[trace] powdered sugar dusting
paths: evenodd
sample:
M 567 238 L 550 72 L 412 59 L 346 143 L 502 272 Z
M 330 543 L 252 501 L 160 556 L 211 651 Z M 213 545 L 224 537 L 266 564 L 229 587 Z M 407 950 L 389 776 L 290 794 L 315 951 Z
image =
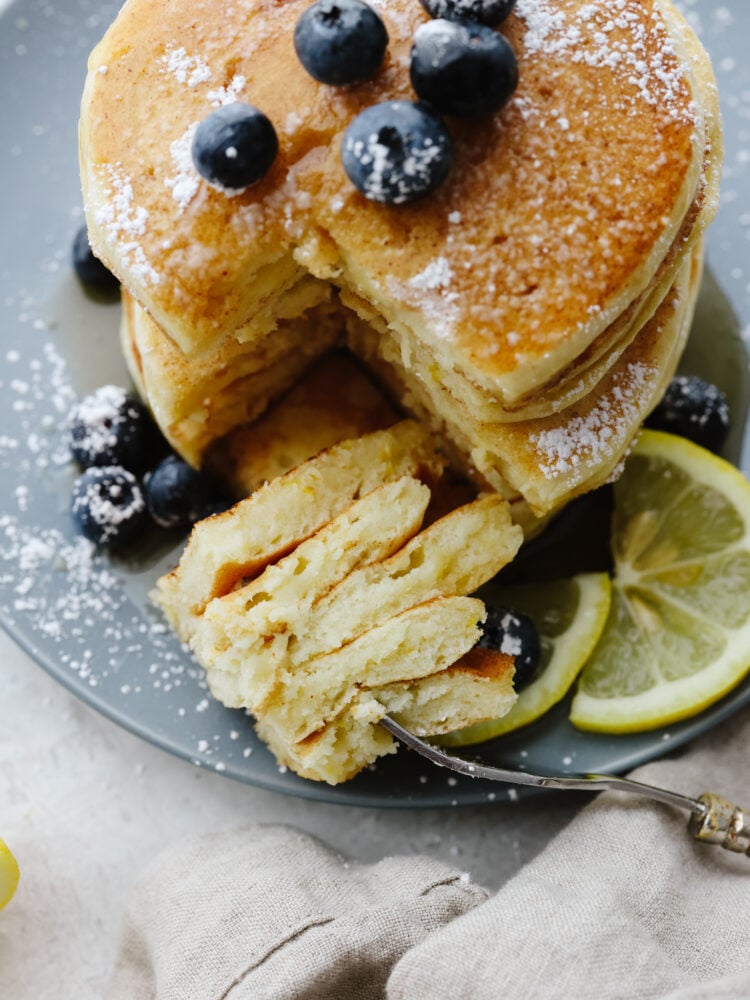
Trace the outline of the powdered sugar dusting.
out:
M 428 264 L 426 268 L 408 281 L 408 285 L 412 288 L 427 290 L 432 290 L 448 288 L 454 275 L 449 263 L 444 257 L 439 257 Z
M 655 10 L 650 25 L 646 26 L 637 5 L 630 0 L 613 0 L 607 3 L 593 2 L 576 9 L 574 19 L 561 8 L 558 0 L 519 0 L 514 11 L 525 23 L 524 52 L 527 57 L 541 52 L 546 56 L 561 56 L 572 62 L 617 72 L 644 103 L 664 109 L 671 117 L 694 119 L 695 108 L 686 110 L 680 96 L 684 80 L 684 74 L 660 15 Z M 659 35 L 659 45 L 648 46 L 648 35 L 654 32 Z
M 182 135 L 170 144 L 170 157 L 175 171 L 164 179 L 164 184 L 171 191 L 180 213 L 184 212 L 198 192 L 201 180 L 192 161 L 192 144 L 199 122 L 197 121 L 190 124 Z M 206 98 L 215 108 L 236 102 L 246 85 L 246 77 L 237 73 L 228 85 L 208 91 Z M 237 191 L 226 192 L 235 196 Z
M 172 191 L 172 195 L 179 208 L 180 212 L 184 211 L 197 193 L 200 185 L 200 179 L 193 165 L 191 151 L 193 139 L 199 123 L 194 121 L 186 130 L 181 137 L 170 144 L 170 154 L 175 170 L 174 174 L 165 178 L 165 186 Z
M 547 479 L 574 474 L 581 467 L 581 476 L 589 474 L 591 464 L 603 461 L 621 446 L 623 434 L 638 418 L 640 403 L 647 385 L 658 373 L 655 369 L 640 362 L 633 362 L 624 371 L 613 375 L 611 390 L 584 416 L 574 417 L 566 421 L 563 426 L 531 435 L 530 441 L 535 446 L 539 461 L 539 468 Z
M 459 295 L 451 286 L 454 278 L 454 272 L 447 257 L 440 256 L 431 261 L 424 269 L 405 282 L 401 282 L 391 276 L 388 279 L 388 288 L 392 294 L 408 304 L 418 307 L 431 323 L 434 333 L 441 338 L 449 338 L 452 334 L 460 314 L 458 303 Z
M 86 516 L 90 524 L 95 525 L 98 531 L 97 537 L 105 541 L 119 538 L 121 526 L 129 521 L 136 515 L 145 511 L 145 499 L 134 475 L 126 470 L 116 466 L 104 466 L 88 470 L 85 475 L 78 480 L 73 496 L 71 509 L 75 516 Z
M 219 107 L 236 102 L 246 85 L 247 81 L 245 75 L 237 74 L 232 79 L 229 84 L 209 91 L 206 95 L 207 100 L 215 107 Z
M 106 168 L 108 179 L 107 199 L 105 205 L 97 210 L 95 217 L 98 224 L 106 228 L 111 241 L 117 244 L 120 255 L 127 261 L 131 272 L 136 279 L 155 284 L 160 282 L 161 278 L 146 256 L 138 237 L 145 235 L 149 213 L 144 207 L 135 204 L 132 183 L 125 173 L 120 169 L 119 164 L 109 164 Z
M 167 48 L 166 54 L 160 60 L 163 72 L 171 74 L 178 82 L 183 83 L 192 88 L 211 79 L 212 73 L 205 61 L 199 56 L 190 56 L 183 47 L 177 47 L 171 44 Z
M 520 656 L 523 650 L 523 644 L 519 635 L 514 635 L 512 631 L 513 627 L 517 625 L 518 620 L 512 613 L 508 612 L 502 618 L 500 622 L 501 633 L 502 635 L 499 651 L 504 654 L 515 657 Z
M 238 712 L 233 737 L 226 734 L 226 711 L 207 699 L 204 675 L 192 662 L 161 618 L 149 605 L 145 593 L 178 556 L 167 553 L 154 565 L 154 546 L 150 548 L 146 566 L 133 561 L 134 554 L 118 559 L 100 554 L 91 542 L 75 534 L 68 507 L 71 488 L 78 470 L 72 465 L 67 445 L 66 418 L 78 398 L 57 343 L 29 330 L 21 344 L 6 351 L 0 386 L 10 405 L 0 441 L 0 471 L 7 486 L 0 499 L 0 586 L 4 625 L 23 638 L 36 657 L 80 694 L 96 689 L 97 703 L 122 712 L 140 724 L 144 718 L 128 705 L 143 697 L 151 707 L 158 698 L 158 714 L 165 734 L 179 722 L 181 745 L 195 765 L 236 773 L 257 745 L 250 724 Z M 101 306 L 87 305 L 93 323 Z M 42 330 L 46 324 L 38 318 L 29 327 Z M 25 306 L 31 319 L 32 300 Z M 71 275 L 70 288 L 78 288 Z
M 283 130 L 287 135 L 293 135 L 303 123 L 303 118 L 295 111 L 290 111 L 285 120 Z
M 633 362 L 624 371 L 613 375 L 611 388 L 586 415 L 569 419 L 563 426 L 531 435 L 530 441 L 535 447 L 541 472 L 549 479 L 573 474 L 574 482 L 580 466 L 582 476 L 589 474 L 591 464 L 605 460 L 621 447 L 623 436 L 619 428 L 625 430 L 638 420 L 641 400 L 648 384 L 658 373 L 655 369 L 640 362 Z
M 68 541 L 58 529 L 45 529 L 38 533 L 21 525 L 8 515 L 0 517 L 0 566 L 16 565 L 21 572 L 15 583 L 16 598 L 13 603 L 14 611 L 34 613 L 36 629 L 50 637 L 59 640 L 71 623 L 89 615 L 95 618 L 107 612 L 117 613 L 123 601 L 115 595 L 116 579 L 113 573 L 96 559 L 94 546 L 83 537 Z M 42 584 L 45 576 L 64 580 L 65 586 L 57 593 Z M 9 575 L 0 572 L 0 581 L 9 582 Z
M 435 175 L 448 153 L 448 138 L 441 132 L 433 130 L 429 135 L 427 127 L 417 125 L 418 117 L 413 105 L 402 101 L 392 101 L 389 107 L 390 124 L 379 114 L 368 114 L 376 111 L 375 107 L 366 110 L 355 122 L 363 124 L 353 133 L 345 135 L 343 149 L 344 162 L 356 163 L 365 168 L 361 171 L 357 185 L 365 197 L 380 203 L 403 204 L 428 191 L 435 185 Z M 365 131 L 371 125 L 374 131 Z

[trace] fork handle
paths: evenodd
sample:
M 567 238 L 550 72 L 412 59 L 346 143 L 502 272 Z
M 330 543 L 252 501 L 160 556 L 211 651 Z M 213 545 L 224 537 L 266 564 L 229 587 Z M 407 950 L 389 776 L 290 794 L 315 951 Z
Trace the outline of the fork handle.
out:
M 386 715 L 380 720 L 380 724 L 402 743 L 425 757 L 438 766 L 445 767 L 467 776 L 541 788 L 592 791 L 614 790 L 633 794 L 689 811 L 688 830 L 693 837 L 701 842 L 718 845 L 727 850 L 750 857 L 750 814 L 727 800 L 712 793 L 706 793 L 696 800 L 678 793 L 614 775 L 589 774 L 585 775 L 539 775 L 486 765 L 449 754 L 438 747 L 419 738 Z
M 688 826 L 689 831 L 695 839 L 720 846 L 734 853 L 750 855 L 750 816 L 738 806 L 720 796 L 710 793 L 704 793 L 698 800 L 705 808 L 702 813 L 692 813 Z

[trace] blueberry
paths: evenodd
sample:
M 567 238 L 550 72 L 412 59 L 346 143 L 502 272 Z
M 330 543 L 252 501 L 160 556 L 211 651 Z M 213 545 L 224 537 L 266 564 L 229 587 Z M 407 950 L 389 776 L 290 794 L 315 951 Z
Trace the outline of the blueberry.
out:
M 719 451 L 726 440 L 730 429 L 730 412 L 726 397 L 716 386 L 696 376 L 676 376 L 669 385 L 663 398 L 646 422 L 649 427 L 686 437 L 697 444 L 712 451 Z
M 490 28 L 469 22 L 462 23 L 440 19 L 422 24 L 415 33 L 411 56 L 410 74 L 412 85 L 420 98 L 429 102 L 441 113 L 458 116 L 471 116 L 491 113 L 500 109 L 514 92 L 518 81 L 518 67 L 513 49 L 502 35 Z
M 119 281 L 100 259 L 96 257 L 91 249 L 85 223 L 77 232 L 72 245 L 72 263 L 76 274 L 82 283 L 97 290 L 105 292 L 113 292 L 119 289 Z
M 206 117 L 199 125 L 193 138 L 191 154 L 194 165 L 201 177 L 218 187 L 231 190 L 243 189 L 260 181 L 269 170 L 278 153 L 278 139 L 273 125 L 264 113 L 252 105 L 236 102 L 219 108 Z
M 141 401 L 121 387 L 106 384 L 84 399 L 71 411 L 68 424 L 69 446 L 74 459 L 83 467 L 120 465 L 137 474 L 151 466 L 163 450 L 162 439 L 147 409 Z
M 369 199 L 386 204 L 399 204 L 412 201 L 433 191 L 444 181 L 450 169 L 452 156 L 450 137 L 442 120 L 431 108 L 423 104 L 404 101 L 391 101 L 370 106 L 352 121 L 343 136 L 342 161 L 348 177 L 363 195 Z
M 509 16 L 515 6 L 516 0 L 421 0 L 422 5 L 432 18 L 442 18 L 455 21 L 471 21 L 491 26 L 499 24 Z
M 516 690 L 520 690 L 533 680 L 540 666 L 542 649 L 538 631 L 532 619 L 521 611 L 488 607 L 486 620 L 483 626 L 483 634 L 479 641 L 479 646 L 511 655 L 515 658 L 515 672 L 514 683 Z
M 359 83 L 373 77 L 382 64 L 388 42 L 388 35 L 381 17 L 363 0 L 318 0 L 301 15 L 295 28 L 294 43 L 298 58 L 309 74 L 319 82 L 336 85 Z
M 196 521 L 225 509 L 228 505 L 214 481 L 204 473 L 194 469 L 181 458 L 171 455 L 164 459 L 156 469 L 144 481 L 145 500 L 151 517 L 160 527 L 185 529 L 192 526 Z
M 141 535 L 148 528 L 149 518 L 143 494 L 134 475 L 120 466 L 90 467 L 79 477 L 74 486 L 71 507 L 72 515 L 78 529 L 89 540 L 104 548 L 117 548 Z

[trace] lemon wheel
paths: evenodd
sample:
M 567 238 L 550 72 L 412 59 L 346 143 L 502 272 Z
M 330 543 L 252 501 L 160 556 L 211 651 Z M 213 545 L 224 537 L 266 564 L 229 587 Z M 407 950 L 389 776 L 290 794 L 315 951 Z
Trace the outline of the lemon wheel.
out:
M 624 733 L 659 728 L 695 714 L 729 693 L 750 671 L 750 484 L 734 466 L 686 440 L 665 433 L 645 431 L 628 459 L 622 476 L 616 485 L 612 540 L 614 568 L 612 605 L 602 635 L 582 673 L 569 717 L 578 728 L 600 732 Z

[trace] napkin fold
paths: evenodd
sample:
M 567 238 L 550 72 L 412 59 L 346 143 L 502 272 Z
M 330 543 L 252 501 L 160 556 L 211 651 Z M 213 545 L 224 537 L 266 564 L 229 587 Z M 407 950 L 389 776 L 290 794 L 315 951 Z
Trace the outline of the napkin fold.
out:
M 688 814 L 621 793 L 605 793 L 585 808 L 544 850 L 489 901 L 423 941 L 400 960 L 389 979 L 388 1000 L 412 1000 L 442 996 L 457 1000 L 495 1000 L 499 997 L 539 997 L 548 1000 L 588 1000 L 723 997 L 750 998 L 750 858 L 696 842 L 686 832 Z M 719 727 L 681 758 L 652 763 L 635 771 L 631 777 L 696 797 L 711 790 L 750 808 L 750 716 L 746 713 Z M 460 969 L 447 958 L 461 954 Z
M 344 860 L 313 838 L 284 826 L 259 825 L 203 836 L 184 842 L 162 854 L 140 877 L 127 908 L 120 949 L 107 998 L 113 1000 L 331 1000 L 337 998 L 382 999 L 390 969 L 405 952 L 434 931 L 488 898 L 485 890 L 469 883 L 468 877 L 444 863 L 423 857 L 385 859 L 374 865 L 361 865 Z
M 140 878 L 127 910 L 121 948 L 106 1000 L 368 1000 L 492 1000 L 535 996 L 545 1000 L 647 1000 L 746 1000 L 750 995 L 750 859 L 694 842 L 686 832 L 685 814 L 615 792 L 599 796 L 532 862 L 492 897 L 456 869 L 425 857 L 389 858 L 370 866 L 345 861 L 312 837 L 282 826 L 254 826 L 197 838 L 165 852 Z M 709 789 L 750 807 L 750 714 L 746 711 L 716 729 L 680 758 L 651 763 L 635 772 L 634 778 L 696 796 Z

